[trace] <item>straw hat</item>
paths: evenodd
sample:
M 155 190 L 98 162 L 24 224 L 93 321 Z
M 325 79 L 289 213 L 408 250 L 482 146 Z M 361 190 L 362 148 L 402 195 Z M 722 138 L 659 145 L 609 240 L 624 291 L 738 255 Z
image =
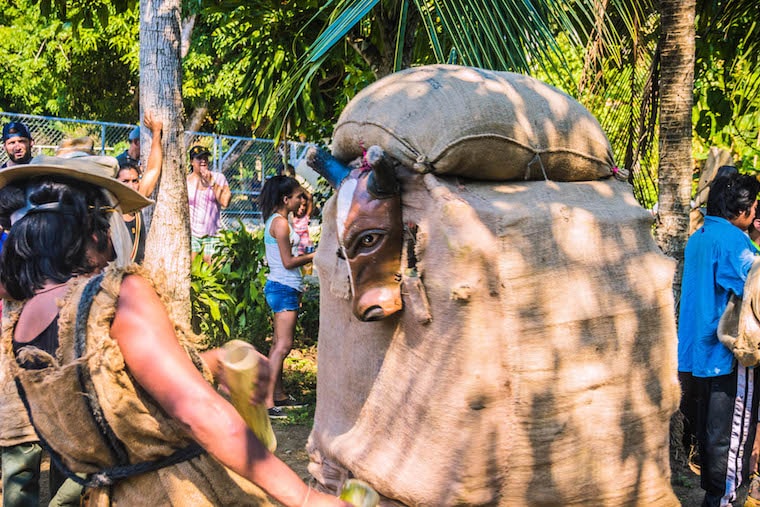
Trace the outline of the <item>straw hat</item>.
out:
M 115 179 L 118 168 L 117 158 L 106 156 L 82 156 L 70 158 L 65 158 L 45 156 L 39 156 L 32 159 L 28 165 L 16 165 L 0 170 L 0 189 L 15 181 L 24 180 L 40 176 L 62 176 L 96 185 L 110 191 L 117 199 L 123 213 L 130 213 L 153 203 L 153 201 L 145 197 L 126 185 Z

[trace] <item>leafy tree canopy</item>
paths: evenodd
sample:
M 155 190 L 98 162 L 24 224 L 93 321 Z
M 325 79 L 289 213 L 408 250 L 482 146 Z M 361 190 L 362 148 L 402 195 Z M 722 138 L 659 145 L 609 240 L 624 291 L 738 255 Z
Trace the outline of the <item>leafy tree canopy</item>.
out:
M 32 0 L 0 0 L 0 70 L 4 77 L 0 82 L 0 107 L 5 110 L 24 113 L 131 122 L 135 120 L 136 93 L 138 81 L 137 16 L 134 11 L 111 17 L 111 21 L 104 30 L 95 19 L 92 28 L 42 16 Z
M 368 83 L 398 68 L 434 62 L 452 62 L 529 73 L 555 84 L 582 100 L 600 119 L 614 144 L 618 163 L 631 167 L 651 165 L 656 158 L 658 17 L 656 4 L 650 0 L 631 3 L 621 0 L 610 0 L 602 11 L 599 3 L 588 0 L 542 1 L 353 0 L 194 0 L 183 3 L 184 17 L 196 16 L 190 48 L 184 62 L 183 94 L 188 115 L 197 108 L 207 108 L 203 129 L 231 134 L 267 136 L 289 127 L 291 137 L 301 132 L 311 138 L 327 137 L 344 104 Z M 138 51 L 137 0 L 104 1 L 100 0 L 0 0 L 0 61 L 6 78 L 0 84 L 0 108 L 13 111 L 129 122 L 137 119 Z M 755 0 L 700 0 L 699 5 L 694 117 L 696 158 L 702 158 L 711 144 L 731 149 L 750 165 L 757 158 L 760 90 L 757 9 Z

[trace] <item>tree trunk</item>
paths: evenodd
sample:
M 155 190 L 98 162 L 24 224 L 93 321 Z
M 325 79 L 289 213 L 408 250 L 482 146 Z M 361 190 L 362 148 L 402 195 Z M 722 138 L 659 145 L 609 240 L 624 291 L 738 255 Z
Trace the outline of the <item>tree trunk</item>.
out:
M 692 146 L 692 114 L 695 48 L 695 22 L 696 0 L 661 0 L 661 67 L 660 90 L 661 94 L 660 113 L 659 209 L 654 238 L 664 253 L 676 259 L 678 266 L 674 280 L 674 291 L 677 305 L 679 300 L 684 249 L 688 234 L 692 175 L 693 169 Z
M 178 322 L 189 324 L 191 311 L 190 300 L 190 237 L 188 199 L 184 167 L 185 152 L 184 147 L 182 108 L 180 51 L 181 47 L 181 0 L 140 0 L 140 101 L 143 111 L 150 110 L 164 122 L 163 135 L 164 160 L 162 174 L 155 194 L 156 200 L 146 244 L 145 267 L 156 277 L 164 281 L 163 289 L 172 302 L 170 310 L 171 316 Z

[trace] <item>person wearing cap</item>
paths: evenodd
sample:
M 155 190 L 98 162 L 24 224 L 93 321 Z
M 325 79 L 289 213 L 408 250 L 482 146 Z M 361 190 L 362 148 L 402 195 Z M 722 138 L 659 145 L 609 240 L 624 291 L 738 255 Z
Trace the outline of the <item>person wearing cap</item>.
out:
M 118 229 L 124 229 L 122 212 L 134 212 L 152 201 L 113 178 L 113 166 L 97 157 L 62 158 L 37 156 L 23 171 L 12 168 L 0 173 L 0 220 L 12 223 L 0 262 L 0 281 L 10 297 L 2 331 L 2 370 L 11 375 L 43 445 L 47 448 L 54 463 L 61 464 L 71 479 L 85 483 L 84 505 L 268 505 L 264 491 L 285 506 L 350 506 L 337 498 L 311 489 L 284 463 L 266 449 L 227 400 L 214 388 L 213 381 L 224 383 L 218 350 L 196 352 L 186 327 L 173 323 L 151 277 L 139 266 L 129 262 L 129 252 Z M 258 380 L 250 401 L 257 403 L 264 400 L 269 369 L 267 359 L 259 354 Z
M 2 169 L 16 165 L 29 163 L 32 156 L 33 139 L 27 126 L 21 122 L 13 121 L 8 123 L 3 127 L 2 134 L 2 139 L 8 159 L 0 168 Z
M 2 465 L 3 505 L 37 505 L 39 501 L 40 483 L 40 468 L 42 456 L 42 450 L 35 432 L 28 420 L 13 383 L 3 382 L 0 394 L 0 409 L 3 415 L 0 419 L 0 453 Z M 29 129 L 24 123 L 11 121 L 2 127 L 2 140 L 9 159 L 0 168 L 3 169 L 17 165 L 27 164 L 31 158 L 31 150 L 33 142 Z M 7 238 L 7 231 L 3 227 L 2 235 Z
M 192 170 L 187 179 L 190 215 L 192 259 L 200 253 L 206 263 L 211 263 L 211 256 L 219 241 L 217 234 L 221 228 L 221 210 L 228 206 L 231 198 L 231 192 L 225 176 L 219 172 L 213 172 L 209 170 L 210 151 L 199 144 L 190 149 L 189 154 Z
M 150 196 L 153 192 L 160 176 L 163 162 L 162 133 L 163 122 L 154 118 L 152 112 L 147 111 L 142 122 L 151 132 L 152 136 L 151 147 L 147 162 L 147 167 L 144 173 L 140 172 L 140 167 L 132 162 L 120 163 L 116 176 L 118 180 L 127 185 L 146 197 Z M 147 231 L 144 218 L 141 211 L 130 213 L 122 215 L 133 242 L 131 257 L 133 262 L 142 263 L 144 258 L 145 242 Z
M 138 167 L 140 166 L 140 128 L 138 125 L 129 133 L 128 138 L 129 145 L 127 149 L 116 157 L 121 168 L 127 165 L 132 165 Z

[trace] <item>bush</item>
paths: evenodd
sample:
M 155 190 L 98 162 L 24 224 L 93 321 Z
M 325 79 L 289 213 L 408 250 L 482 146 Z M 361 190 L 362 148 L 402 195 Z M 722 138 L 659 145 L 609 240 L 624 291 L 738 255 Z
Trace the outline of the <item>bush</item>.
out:
M 231 339 L 239 339 L 251 343 L 262 353 L 268 353 L 272 331 L 272 314 L 266 302 L 263 290 L 268 270 L 266 263 L 262 227 L 250 232 L 240 223 L 237 229 L 220 231 L 220 244 L 210 266 L 205 264 L 200 255 L 193 260 L 191 274 L 191 295 L 194 329 L 206 336 L 206 346 L 217 347 Z M 295 338 L 308 345 L 316 343 L 319 325 L 319 300 L 318 285 L 312 282 L 306 282 Z

